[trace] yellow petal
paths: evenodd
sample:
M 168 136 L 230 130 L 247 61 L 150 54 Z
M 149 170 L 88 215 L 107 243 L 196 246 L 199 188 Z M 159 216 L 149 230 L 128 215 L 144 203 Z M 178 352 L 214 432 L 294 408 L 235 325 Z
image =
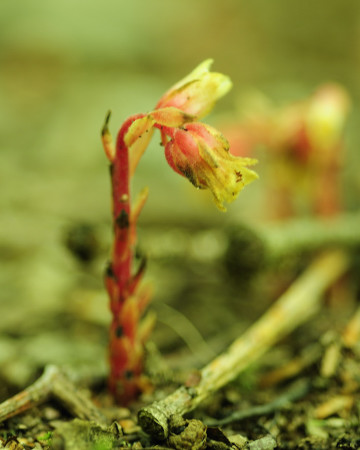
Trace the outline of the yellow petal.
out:
M 235 200 L 243 188 L 254 180 L 258 178 L 258 176 L 256 172 L 246 167 L 248 165 L 252 165 L 256 163 L 256 160 L 248 158 L 236 158 L 229 155 L 231 157 L 227 159 L 219 159 L 218 167 L 208 170 L 204 169 L 201 175 L 207 188 L 211 191 L 216 205 L 220 210 L 225 211 L 224 202 L 230 203 Z
M 153 126 L 155 122 L 151 116 L 148 115 L 141 118 L 135 120 L 130 126 L 127 132 L 124 137 L 124 142 L 128 148 L 132 146 L 136 140 L 143 137 L 145 133 L 149 132 Z
M 149 116 L 145 116 L 145 117 L 137 119 L 131 124 L 124 138 L 124 141 L 129 150 L 130 175 L 133 175 L 140 159 L 147 147 L 151 139 L 153 132 L 154 119 Z
M 182 86 L 183 86 L 192 81 L 201 78 L 201 76 L 209 72 L 209 70 L 214 61 L 213 59 L 209 58 L 204 61 L 198 65 L 195 69 L 182 79 L 173 86 L 172 87 L 169 91 L 175 90 Z
M 173 107 L 165 107 L 153 111 L 148 115 L 159 125 L 164 125 L 162 126 L 177 128 L 182 126 L 186 123 L 193 121 L 195 117 L 177 108 Z
M 172 106 L 182 110 L 186 113 L 196 116 L 196 119 L 203 117 L 211 111 L 216 101 L 224 95 L 231 89 L 232 85 L 230 78 L 222 74 L 208 71 L 213 61 L 210 58 L 199 65 L 197 68 L 167 91 L 157 104 L 157 108 L 168 107 Z

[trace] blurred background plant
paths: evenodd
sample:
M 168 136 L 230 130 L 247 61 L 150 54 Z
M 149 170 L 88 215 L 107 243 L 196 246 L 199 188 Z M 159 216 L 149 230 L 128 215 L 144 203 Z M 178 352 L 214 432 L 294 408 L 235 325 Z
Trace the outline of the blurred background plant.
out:
M 282 220 L 300 216 L 317 215 L 323 217 L 330 217 L 344 211 L 341 175 L 345 167 L 344 131 L 350 107 L 350 99 L 344 88 L 340 84 L 328 83 L 321 86 L 308 98 L 278 107 L 274 106 L 270 100 L 259 92 L 249 93 L 248 98 L 241 102 L 240 119 L 235 123 L 233 118 L 229 123 L 224 122 L 222 131 L 229 138 L 231 151 L 235 155 L 246 155 L 259 154 L 265 168 L 262 187 L 263 195 L 262 203 L 258 208 L 264 211 L 264 218 Z

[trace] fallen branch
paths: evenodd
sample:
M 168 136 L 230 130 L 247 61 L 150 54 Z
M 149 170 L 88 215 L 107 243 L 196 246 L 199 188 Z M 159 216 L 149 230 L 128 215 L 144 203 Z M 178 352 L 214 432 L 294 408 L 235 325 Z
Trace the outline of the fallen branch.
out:
M 48 365 L 39 379 L 23 391 L 8 399 L 0 404 L 0 423 L 33 407 L 43 403 L 51 398 L 55 398 L 61 402 L 72 415 L 81 419 L 91 420 L 104 425 L 106 422 L 105 418 L 88 397 L 83 394 L 73 383 L 67 375 L 54 365 Z
M 230 415 L 222 419 L 207 421 L 206 424 L 213 427 L 215 426 L 219 427 L 230 424 L 236 421 L 240 421 L 252 417 L 270 414 L 274 412 L 290 406 L 294 402 L 304 397 L 309 392 L 311 385 L 310 381 L 303 379 L 301 379 L 294 382 L 292 386 L 284 393 L 271 402 L 263 405 L 252 406 L 245 410 L 236 411 Z
M 334 250 L 320 255 L 267 312 L 225 351 L 202 369 L 200 373 L 198 384 L 189 386 L 183 385 L 173 393 L 164 399 L 140 410 L 138 414 L 139 423 L 143 430 L 158 439 L 165 439 L 168 435 L 168 422 L 171 416 L 184 414 L 191 411 L 212 394 L 238 376 L 241 372 L 262 355 L 277 341 L 303 323 L 319 309 L 323 292 L 336 281 L 347 269 L 349 265 L 349 258 L 345 252 Z

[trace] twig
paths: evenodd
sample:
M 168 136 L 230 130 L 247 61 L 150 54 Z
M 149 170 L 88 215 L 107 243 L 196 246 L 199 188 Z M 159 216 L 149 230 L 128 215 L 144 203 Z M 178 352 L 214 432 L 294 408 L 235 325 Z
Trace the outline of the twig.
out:
M 68 376 L 64 373 L 55 365 L 47 365 L 42 376 L 26 389 L 0 404 L 0 422 L 6 420 L 48 400 L 53 397 L 59 400 L 66 408 L 71 413 L 76 417 L 83 419 L 92 420 L 101 424 L 106 424 L 106 419 L 102 414 L 95 406 L 90 399 L 83 394 L 71 381 Z
M 254 406 L 242 411 L 236 411 L 224 419 L 212 420 L 205 423 L 209 426 L 222 426 L 251 417 L 270 414 L 278 410 L 285 408 L 308 393 L 311 386 L 311 384 L 309 380 L 302 379 L 298 381 L 295 381 L 291 387 L 283 394 L 279 396 L 273 401 L 267 404 Z
M 198 385 L 182 386 L 169 396 L 162 400 L 140 410 L 138 414 L 139 423 L 144 431 L 160 439 L 166 438 L 168 434 L 168 420 L 173 415 L 182 415 L 196 408 L 203 400 L 235 378 L 243 370 L 262 355 L 276 342 L 306 320 L 318 310 L 320 306 L 321 294 L 346 271 L 349 265 L 349 259 L 344 252 L 334 250 L 325 253 L 318 257 L 278 301 L 253 325 L 224 352 L 207 365 L 201 370 Z

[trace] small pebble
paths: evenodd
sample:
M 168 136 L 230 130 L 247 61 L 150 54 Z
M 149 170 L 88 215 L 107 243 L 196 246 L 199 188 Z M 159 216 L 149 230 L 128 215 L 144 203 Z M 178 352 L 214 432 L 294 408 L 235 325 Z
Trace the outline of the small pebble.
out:
M 268 435 L 259 439 L 248 444 L 248 446 L 249 450 L 272 450 L 277 447 L 277 443 L 274 437 L 270 435 Z

